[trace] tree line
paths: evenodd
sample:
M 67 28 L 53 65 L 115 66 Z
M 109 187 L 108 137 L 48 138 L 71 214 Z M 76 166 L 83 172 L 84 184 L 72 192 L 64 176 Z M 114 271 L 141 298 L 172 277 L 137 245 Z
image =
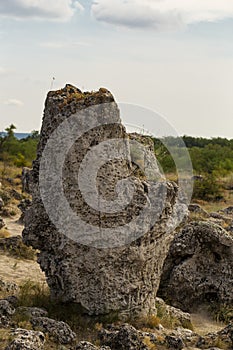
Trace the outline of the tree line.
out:
M 233 173 L 233 140 L 229 140 L 225 138 L 210 138 L 212 139 L 198 137 L 184 136 L 181 138 L 177 137 L 167 137 L 160 139 L 153 139 L 154 143 L 154 149 L 158 162 L 165 173 L 176 174 L 176 165 L 171 154 L 175 154 L 181 168 L 186 166 L 186 156 L 184 153 L 185 146 L 188 150 L 193 166 L 194 174 L 203 176 L 203 180 L 194 183 L 194 196 L 203 199 L 213 199 L 218 198 L 221 194 L 221 188 L 220 179 Z M 10 163 L 18 167 L 31 166 L 33 161 L 36 157 L 36 152 L 39 139 L 39 131 L 32 131 L 30 135 L 23 139 L 17 139 L 15 135 L 15 127 L 12 123 L 8 128 L 5 129 L 6 133 L 0 136 L 0 161 Z
M 0 161 L 14 165 L 20 167 L 28 166 L 29 168 L 32 164 L 32 162 L 36 157 L 37 145 L 39 141 L 39 131 L 32 131 L 30 135 L 25 138 L 20 140 L 16 138 L 15 133 L 16 127 L 12 124 L 5 129 L 6 133 L 0 136 Z

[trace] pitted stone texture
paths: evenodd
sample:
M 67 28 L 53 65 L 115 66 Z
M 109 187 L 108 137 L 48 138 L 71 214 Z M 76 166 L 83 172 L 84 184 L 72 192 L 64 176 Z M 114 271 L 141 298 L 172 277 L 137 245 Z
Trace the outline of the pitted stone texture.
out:
M 0 217 L 0 229 L 2 229 L 5 225 L 5 224 L 4 220 Z M 0 204 L 1 202 L 1 197 L 0 199 Z M 1 208 L 1 203 L 0 206 Z
M 48 333 L 53 339 L 61 344 L 68 344 L 74 341 L 76 337 L 76 335 L 66 323 L 61 321 L 57 321 L 46 317 L 32 317 L 30 321 L 33 326 L 34 327 L 44 332 L 44 333 Z
M 220 331 L 212 333 L 209 333 L 203 336 L 200 336 L 196 345 L 197 347 L 201 349 L 205 349 L 208 347 L 209 350 L 215 350 L 218 345 L 221 344 L 221 348 L 231 350 L 233 347 L 233 324 L 231 323 Z
M 27 167 L 23 167 L 22 172 L 22 192 L 25 192 L 30 194 L 31 193 L 30 186 L 30 177 L 31 169 Z
M 164 265 L 159 292 L 160 296 L 167 300 L 174 306 L 190 312 L 203 303 L 209 302 L 224 303 L 231 305 L 233 301 L 233 239 L 231 235 L 221 227 L 209 222 L 195 222 L 186 226 L 175 238 L 171 245 L 169 253 Z
M 17 291 L 18 287 L 15 283 L 11 282 L 5 281 L 0 278 L 0 291 L 13 292 Z
M 6 350 L 42 350 L 44 349 L 45 337 L 43 333 L 34 331 L 17 328 L 17 329 L 13 330 L 12 335 L 16 337 L 15 338 L 5 349 Z
M 0 327 L 4 327 L 4 328 L 9 326 L 11 319 L 11 318 L 15 312 L 15 310 L 12 306 L 7 300 L 3 299 L 1 300 L 0 301 Z
M 143 339 L 143 338 L 140 334 L 135 328 L 128 324 L 126 324 L 121 326 L 118 328 L 114 328 L 112 325 L 109 330 L 104 329 L 101 331 L 99 336 L 100 338 L 101 343 L 104 345 L 111 346 L 109 347 L 113 350 L 133 350 L 137 349 L 144 350 L 148 350 L 148 347 L 144 344 Z
M 17 307 L 16 312 L 16 313 L 20 313 L 18 314 L 23 315 L 29 317 L 29 318 L 34 317 L 46 317 L 48 316 L 48 312 L 44 309 L 35 307 Z
M 133 199 L 125 209 L 116 213 L 102 213 L 88 206 L 81 194 L 77 181 L 77 175 L 82 161 L 88 151 L 94 146 L 108 140 L 117 139 L 123 140 L 128 146 L 129 138 L 120 121 L 119 110 L 111 93 L 105 89 L 90 93 L 83 93 L 73 86 L 67 85 L 64 89 L 49 93 L 46 101 L 41 136 L 36 159 L 31 174 L 32 204 L 25 216 L 25 229 L 23 233 L 24 242 L 40 250 L 39 261 L 42 269 L 46 274 L 52 298 L 61 300 L 65 302 L 77 302 L 90 314 L 102 314 L 116 311 L 127 314 L 136 313 L 147 313 L 154 309 L 156 293 L 158 288 L 163 263 L 168 251 L 173 234 L 168 232 L 167 227 L 169 220 L 173 214 L 178 190 L 176 185 L 172 183 L 164 183 L 167 194 L 162 212 L 158 221 L 143 236 L 132 242 L 117 248 L 98 249 L 92 246 L 85 246 L 68 238 L 69 234 L 61 234 L 51 222 L 45 210 L 39 191 L 39 167 L 43 151 L 52 133 L 58 126 L 77 112 L 82 111 L 87 107 L 100 105 L 106 116 L 106 125 L 102 125 L 89 131 L 77 140 L 68 152 L 63 168 L 63 187 L 65 195 L 72 209 L 82 220 L 99 228 L 107 228 L 122 227 L 138 216 L 146 203 L 148 203 L 148 188 L 153 185 L 144 181 L 139 177 L 133 177 L 132 181 L 135 187 Z M 129 151 L 127 160 L 113 159 L 100 168 L 96 180 L 99 196 L 108 201 L 116 200 L 116 185 L 118 181 L 131 176 L 133 169 Z M 134 227 L 135 231 L 140 237 L 143 227 L 139 225 Z M 98 115 L 94 110 L 92 117 L 98 119 Z M 83 231 L 83 237 L 88 236 L 88 232 Z M 59 208 L 59 204 L 54 197 L 54 202 Z M 153 199 L 159 202 L 160 198 Z M 111 237 L 115 240 L 119 237 Z
M 78 343 L 78 344 L 75 348 L 75 350 L 111 350 L 108 346 L 104 346 L 99 348 L 100 347 L 97 347 L 90 343 L 85 341 L 82 341 Z

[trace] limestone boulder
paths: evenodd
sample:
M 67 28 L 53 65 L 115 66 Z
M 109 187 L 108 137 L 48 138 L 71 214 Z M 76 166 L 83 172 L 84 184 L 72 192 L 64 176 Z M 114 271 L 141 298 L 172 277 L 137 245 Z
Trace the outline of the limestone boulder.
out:
M 233 237 L 221 227 L 211 222 L 194 222 L 184 227 L 180 233 L 175 236 L 164 264 L 160 285 L 159 294 L 162 297 L 174 306 L 186 311 L 190 312 L 203 303 L 214 302 L 218 304 L 227 304 L 231 305 L 233 301 Z
M 41 332 L 34 331 L 17 328 L 12 331 L 12 335 L 14 338 L 10 344 L 4 349 L 6 350 L 42 350 L 44 349 L 45 337 L 43 333 Z
M 175 221 L 174 214 L 187 209 L 183 205 L 179 211 L 176 204 L 178 188 L 175 183 L 149 181 L 141 174 L 135 174 L 129 144 L 129 137 L 121 122 L 119 109 L 111 93 L 103 88 L 95 92 L 83 92 L 69 84 L 63 89 L 51 92 L 47 96 L 37 156 L 30 173 L 32 204 L 25 214 L 25 228 L 23 232 L 23 239 L 26 244 L 40 250 L 38 261 L 46 275 L 52 298 L 67 302 L 79 303 L 87 314 L 104 314 L 114 312 L 129 314 L 153 312 L 163 264 L 173 237 L 172 228 Z M 97 208 L 86 201 L 77 180 L 81 170 L 85 172 L 84 162 L 90 151 L 102 146 L 104 151 L 99 154 L 101 160 L 109 156 L 109 160 L 100 164 L 96 175 L 95 184 L 98 191 L 96 202 L 108 206 L 111 201 L 120 206 L 119 198 L 128 196 L 133 186 L 134 192 L 130 199 L 124 207 L 118 210 L 114 207 L 104 211 Z M 113 149 L 106 144 L 112 141 L 125 146 L 125 159 L 110 156 Z M 64 149 L 65 140 L 71 142 L 70 129 L 77 137 L 67 151 L 62 167 L 59 160 Z M 91 173 L 86 173 L 83 184 L 94 197 L 90 184 L 94 181 Z M 57 173 L 61 174 L 61 181 L 57 183 L 60 189 L 49 195 L 54 185 L 53 181 Z M 43 156 L 53 139 L 54 144 L 53 155 L 49 160 Z M 139 168 L 144 161 L 151 165 L 151 158 L 146 156 L 143 150 L 141 163 L 135 160 Z M 157 166 L 152 169 L 155 179 L 160 174 Z M 60 197 L 62 191 L 68 204 L 61 203 Z M 41 188 L 41 179 L 45 177 L 47 188 Z M 76 223 L 77 217 L 84 223 L 83 227 Z M 67 122 L 69 126 L 64 133 L 63 127 Z M 123 183 L 123 189 L 119 190 L 118 183 Z M 77 136 L 84 127 L 85 131 L 81 136 Z M 75 115 L 77 123 L 70 123 Z M 55 168 L 53 175 L 48 172 Z M 152 191 L 156 196 L 149 196 Z M 157 216 L 158 207 L 161 211 Z M 88 108 L 88 115 L 84 114 Z M 154 205 L 157 209 L 153 211 Z M 134 140 L 139 138 L 134 136 Z
M 33 317 L 29 320 L 34 328 L 39 329 L 43 332 L 49 334 L 50 338 L 51 337 L 57 342 L 61 344 L 68 344 L 74 341 L 76 337 L 76 335 L 71 329 L 68 324 L 62 321 L 58 321 L 51 319 L 47 317 Z
M 119 327 L 119 328 L 112 326 L 109 327 L 109 329 L 103 329 L 100 333 L 99 337 L 100 337 L 101 344 L 108 346 L 113 350 L 132 350 L 137 349 L 144 350 L 148 350 L 148 347 L 144 344 L 143 339 L 143 338 L 137 330 L 132 326 L 128 324 L 126 324 Z

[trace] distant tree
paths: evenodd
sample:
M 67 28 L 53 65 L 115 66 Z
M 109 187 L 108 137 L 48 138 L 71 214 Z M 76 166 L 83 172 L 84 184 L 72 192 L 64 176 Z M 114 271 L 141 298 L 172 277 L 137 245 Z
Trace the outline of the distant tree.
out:
M 16 131 L 16 126 L 13 124 L 10 125 L 10 126 L 5 129 L 5 130 L 7 133 L 6 139 L 7 138 L 13 138 L 15 137 L 14 132 L 15 129 Z
M 39 140 L 39 137 L 40 135 L 38 130 L 33 130 L 30 134 L 30 135 L 26 137 L 26 140 L 31 139 L 35 140 Z

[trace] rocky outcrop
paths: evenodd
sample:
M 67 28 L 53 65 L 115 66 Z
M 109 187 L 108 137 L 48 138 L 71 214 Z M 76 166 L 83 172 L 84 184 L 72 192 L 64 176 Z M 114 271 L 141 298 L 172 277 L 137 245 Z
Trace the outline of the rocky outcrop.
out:
M 51 337 L 57 342 L 61 344 L 68 344 L 72 342 L 76 338 L 76 334 L 72 331 L 68 324 L 64 323 L 66 322 L 58 321 L 54 320 L 47 317 L 32 317 L 30 321 L 33 326 L 34 327 L 44 332 L 44 333 L 48 333 L 50 337 Z
M 30 175 L 31 169 L 27 167 L 23 167 L 22 172 L 22 192 L 25 192 L 30 194 L 31 193 L 30 184 Z
M 0 229 L 2 229 L 5 225 L 5 224 L 4 220 L 0 217 Z
M 100 337 L 101 344 L 108 346 L 113 350 L 132 350 L 136 349 L 145 350 L 149 349 L 146 346 L 143 341 L 143 336 L 133 327 L 130 325 L 126 324 L 119 327 L 120 328 L 114 327 L 109 327 L 109 329 L 103 329 L 100 333 L 99 337 Z
M 208 211 L 207 213 L 202 207 L 201 209 L 201 206 L 199 204 L 191 203 L 188 208 L 191 213 L 199 214 L 200 216 L 205 217 L 209 217 Z
M 180 233 L 176 235 L 170 249 L 164 265 L 159 291 L 159 295 L 173 305 L 186 311 L 192 311 L 199 305 L 206 302 L 225 303 L 230 305 L 233 301 L 233 237 L 221 227 L 210 222 L 193 222 L 185 227 Z
M 44 349 L 45 337 L 43 333 L 34 331 L 18 328 L 12 331 L 12 335 L 15 339 L 4 349 L 7 350 L 42 350 Z
M 24 259 L 33 260 L 35 259 L 35 252 L 32 248 L 25 245 L 22 241 L 22 236 L 17 235 L 19 236 L 14 236 L 0 239 L 0 251 L 4 251 L 11 255 L 15 257 L 20 257 Z
M 4 327 L 8 327 L 10 323 L 10 320 L 12 316 L 15 312 L 15 310 L 7 300 L 2 299 L 1 301 L 0 299 L 0 328 Z
M 18 205 L 19 210 L 20 208 L 21 214 L 21 215 L 18 221 L 18 223 L 23 224 L 24 224 L 24 220 L 25 214 L 27 210 L 30 206 L 31 204 L 31 200 L 29 199 L 23 199 Z
M 105 346 L 98 348 L 100 347 L 97 347 L 90 343 L 85 341 L 81 341 L 75 348 L 75 350 L 112 350 L 109 347 Z
M 0 211 L 4 206 L 4 202 L 2 198 L 0 196 Z
M 24 307 L 20 306 L 22 307 L 17 307 L 16 312 L 17 313 L 21 315 L 21 316 L 25 316 L 29 319 L 35 317 L 46 317 L 48 316 L 48 312 L 44 309 L 39 308 L 35 307 Z
M 111 93 L 105 89 L 90 93 L 82 91 L 68 84 L 64 89 L 49 93 L 46 102 L 40 141 L 36 160 L 31 173 L 32 205 L 26 213 L 25 222 L 26 226 L 23 235 L 24 242 L 40 250 L 39 261 L 42 269 L 46 274 L 52 298 L 79 303 L 88 314 L 102 314 L 114 311 L 128 314 L 153 312 L 163 263 L 172 239 L 173 214 L 178 190 L 176 184 L 148 181 L 141 174 L 132 176 L 133 170 L 133 163 L 130 157 L 129 138 L 120 120 L 119 110 Z M 101 163 L 97 172 L 96 185 L 98 190 L 97 201 L 98 207 L 91 206 L 85 201 L 77 181 L 77 177 L 87 154 L 93 147 L 103 145 L 104 150 L 100 155 L 106 163 Z M 53 169 L 53 160 L 63 152 L 66 137 L 71 129 L 79 139 L 67 138 L 70 145 L 63 164 L 54 164 L 54 175 L 44 176 L 42 169 Z M 98 210 L 100 202 L 108 206 L 111 201 L 120 206 L 117 195 L 128 195 L 133 185 L 134 192 L 128 204 L 119 210 Z M 113 147 L 108 148 L 107 143 L 115 139 L 120 149 L 124 143 L 125 151 L 125 159 L 110 157 Z M 54 186 L 53 181 L 57 171 L 62 177 L 62 186 L 50 196 L 48 194 Z M 56 134 L 52 159 L 44 160 L 44 155 Z M 87 173 L 84 184 L 91 191 L 89 184 L 94 180 L 92 174 Z M 123 183 L 124 190 L 118 191 L 118 182 L 131 176 L 129 183 Z M 151 166 L 151 158 L 146 156 L 143 150 L 142 166 L 147 161 Z M 65 197 L 69 205 L 60 202 L 60 192 L 64 192 Z M 152 168 L 154 179 L 158 174 L 158 166 Z M 46 189 L 41 188 L 41 178 L 45 177 Z M 72 224 L 77 222 L 77 215 L 84 225 Z M 71 123 L 69 128 L 63 130 L 64 123 Z M 158 216 L 155 210 L 163 208 Z M 75 115 L 77 124 L 71 121 Z M 151 191 L 157 195 L 148 196 Z M 80 137 L 80 129 L 85 130 Z M 45 200 L 51 204 L 46 207 Z M 105 155 L 110 156 L 106 162 Z M 157 208 L 152 212 L 154 204 Z
M 227 215 L 231 215 L 232 217 L 233 213 L 233 206 L 230 206 L 220 211 L 224 212 L 223 213 Z
M 0 291 L 7 292 L 13 292 L 17 291 L 18 287 L 14 282 L 12 282 L 6 281 L 1 278 L 0 279 Z
M 154 329 L 153 332 L 142 332 L 127 324 L 119 326 L 110 326 L 106 329 L 101 330 L 99 336 L 101 344 L 107 344 L 113 350 L 138 350 L 161 349 L 196 350 L 201 349 L 206 350 L 227 349 L 232 350 L 233 341 L 232 324 L 230 324 L 218 332 L 209 333 L 201 336 L 191 330 L 180 327 L 172 330 L 170 329 Z
M 199 349 L 204 349 L 212 347 L 212 349 L 216 347 L 217 346 L 221 346 L 222 349 L 232 349 L 233 347 L 233 324 L 230 324 L 218 332 L 210 333 L 209 333 L 204 336 L 200 336 L 196 345 Z
M 162 299 L 157 297 L 155 305 L 156 305 L 157 312 L 158 318 L 161 314 L 163 318 L 165 318 L 170 319 L 174 326 L 180 326 L 186 328 L 192 328 L 191 317 L 192 316 L 188 313 L 184 312 L 181 310 L 166 304 Z

